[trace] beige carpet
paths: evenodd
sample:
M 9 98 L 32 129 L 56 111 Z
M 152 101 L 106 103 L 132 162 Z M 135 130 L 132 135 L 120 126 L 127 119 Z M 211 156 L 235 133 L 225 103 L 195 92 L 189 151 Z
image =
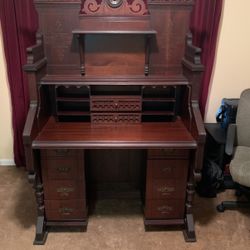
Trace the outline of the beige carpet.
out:
M 197 241 L 196 243 L 185 243 L 181 231 L 175 231 L 145 232 L 139 202 L 131 202 L 101 201 L 97 204 L 96 211 L 89 219 L 88 230 L 84 233 L 76 230 L 73 232 L 64 232 L 60 230 L 49 233 L 47 241 L 45 246 L 32 246 L 35 230 L 36 206 L 32 187 L 28 183 L 25 171 L 22 169 L 17 169 L 13 167 L 0 167 L 0 198 L 1 202 L 0 211 L 0 250 L 15 250 L 44 249 L 73 250 L 77 249 L 86 250 L 99 249 L 104 250 L 108 249 L 113 250 L 161 250 L 197 249 L 200 250 L 226 249 L 245 250 L 250 249 L 250 212 L 246 211 L 227 211 L 224 213 L 217 213 L 215 208 L 219 201 L 226 199 L 234 199 L 234 193 L 231 191 L 222 193 L 215 199 L 206 199 L 196 196 L 194 214 L 195 212 Z

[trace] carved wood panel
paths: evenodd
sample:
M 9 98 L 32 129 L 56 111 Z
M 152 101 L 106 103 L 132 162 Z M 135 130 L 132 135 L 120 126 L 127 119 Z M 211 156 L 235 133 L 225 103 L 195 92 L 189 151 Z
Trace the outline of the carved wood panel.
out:
M 146 15 L 148 14 L 147 1 L 145 0 L 82 0 L 80 15 L 95 15 L 120 16 L 128 16 L 126 15 L 139 16 Z
M 139 113 L 92 113 L 91 116 L 91 122 L 94 123 L 101 123 L 99 124 L 108 123 L 140 123 L 141 121 L 141 114 Z

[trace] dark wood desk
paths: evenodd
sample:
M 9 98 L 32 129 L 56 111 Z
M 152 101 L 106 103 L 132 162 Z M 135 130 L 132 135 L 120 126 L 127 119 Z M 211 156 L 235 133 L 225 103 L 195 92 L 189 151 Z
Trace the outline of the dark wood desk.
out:
M 186 225 L 187 240 L 194 240 L 193 221 L 185 217 L 185 206 L 189 203 L 186 199 L 186 192 L 193 192 L 186 185 L 190 160 L 196 155 L 197 143 L 179 118 L 173 122 L 162 123 L 116 124 L 102 125 L 89 123 L 57 122 L 54 117 L 50 117 L 38 135 L 33 141 L 32 148 L 40 154 L 43 186 L 38 189 L 37 196 L 41 197 L 44 192 L 44 199 L 40 200 L 39 207 L 45 207 L 44 212 L 46 216 L 46 226 L 62 225 L 62 221 L 71 226 L 87 226 L 87 198 L 100 197 L 100 188 L 105 197 L 119 198 L 124 197 L 129 198 L 127 191 L 131 194 L 139 191 L 143 197 L 142 202 L 144 209 L 144 220 L 145 226 L 154 225 Z M 120 164 L 122 159 L 125 164 Z
M 27 63 L 24 67 L 28 77 L 31 103 L 23 135 L 26 157 L 26 166 L 29 173 L 29 179 L 34 185 L 37 204 L 37 224 L 34 244 L 44 244 L 49 226 L 78 226 L 87 227 L 89 204 L 100 198 L 134 198 L 141 199 L 145 226 L 179 225 L 183 226 L 186 241 L 196 241 L 192 209 L 195 181 L 201 178 L 205 132 L 198 105 L 201 75 L 203 68 L 200 60 L 201 50 L 192 44 L 192 36 L 189 32 L 189 18 L 195 0 L 138 0 L 101 1 L 93 0 L 34 0 L 39 17 L 40 26 L 35 45 L 27 49 Z

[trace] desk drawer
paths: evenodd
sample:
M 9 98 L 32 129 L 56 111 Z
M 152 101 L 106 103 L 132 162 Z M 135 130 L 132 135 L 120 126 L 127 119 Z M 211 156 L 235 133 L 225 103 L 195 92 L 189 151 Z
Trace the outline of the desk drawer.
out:
M 77 181 L 61 180 L 56 181 L 58 180 L 54 181 L 47 181 L 45 186 L 44 184 L 44 193 L 45 199 L 49 200 L 58 199 L 62 199 L 67 200 L 74 199 L 85 198 L 85 185 L 84 181 Z
M 92 113 L 91 116 L 91 122 L 94 123 L 102 123 L 100 124 L 107 123 L 140 123 L 141 121 L 141 114 L 139 113 Z
M 162 148 L 164 149 L 149 149 L 148 152 L 148 159 L 152 159 L 169 158 L 176 158 L 181 159 L 179 158 L 188 159 L 189 155 L 189 150 L 183 149 L 166 149 Z
M 72 200 L 45 200 L 45 209 L 52 210 L 56 210 L 62 208 L 69 208 L 81 210 L 86 210 L 86 203 L 85 199 L 74 199 Z
M 145 217 L 147 219 L 172 219 L 183 218 L 184 216 L 185 207 L 185 203 L 184 199 L 174 200 L 175 199 L 171 199 L 167 200 L 146 200 Z
M 141 111 L 141 96 L 92 96 L 91 99 L 91 111 L 100 112 L 108 112 L 106 111 L 115 112 L 136 112 Z
M 81 181 L 84 177 L 84 159 L 82 155 L 82 157 L 76 156 L 69 156 L 67 157 L 56 157 L 50 158 L 52 157 L 43 158 L 41 159 L 42 173 L 43 179 L 45 183 L 46 180 L 50 180 L 71 179 L 81 179 Z
M 84 199 L 82 200 L 45 200 L 45 206 L 46 216 L 48 220 L 60 220 L 79 219 L 85 219 L 87 215 L 86 205 L 86 201 Z
M 57 221 L 64 220 L 62 221 L 75 219 L 79 220 L 83 220 L 86 219 L 86 212 L 82 210 L 77 209 L 65 208 L 60 208 L 62 209 L 54 210 L 46 210 L 46 216 L 47 220 L 51 220 L 53 221 L 55 220 Z
M 186 186 L 185 182 L 181 181 L 173 180 L 152 180 L 154 181 L 149 181 L 147 184 L 146 197 L 148 199 L 170 199 L 168 198 L 175 199 L 184 199 L 186 195 Z
M 188 160 L 178 160 L 173 159 L 169 160 L 163 159 L 156 159 L 154 160 L 148 160 L 147 163 L 147 178 L 148 180 L 152 179 L 166 179 L 187 180 L 188 164 L 189 164 Z
M 41 156 L 42 158 L 51 157 L 73 157 L 79 155 L 83 150 L 66 149 L 44 149 L 42 150 L 41 151 Z

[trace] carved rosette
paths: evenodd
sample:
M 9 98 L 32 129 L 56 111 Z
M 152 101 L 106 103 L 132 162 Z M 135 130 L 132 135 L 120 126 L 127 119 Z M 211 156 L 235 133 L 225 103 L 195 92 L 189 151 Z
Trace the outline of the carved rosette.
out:
M 149 14 L 147 4 L 147 0 L 82 0 L 80 15 L 89 15 L 110 16 L 125 16 L 129 15 L 129 16 L 133 15 L 140 16 Z
M 82 3 L 80 14 L 85 14 L 89 15 L 94 14 L 100 12 L 102 0 L 83 0 Z

